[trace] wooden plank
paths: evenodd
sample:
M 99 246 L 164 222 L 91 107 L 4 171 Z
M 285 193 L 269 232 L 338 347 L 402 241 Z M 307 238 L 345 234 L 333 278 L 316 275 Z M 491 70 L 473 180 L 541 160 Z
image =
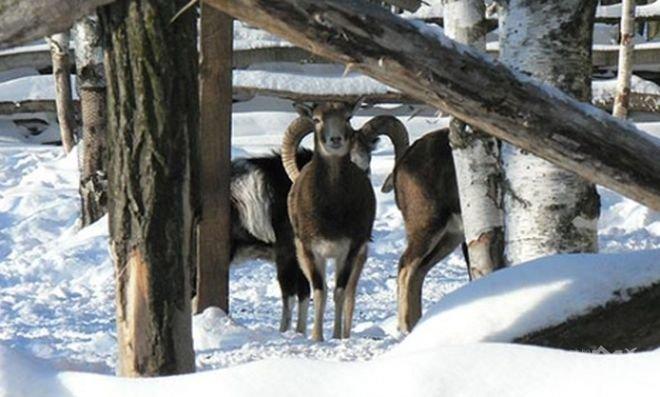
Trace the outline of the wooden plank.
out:
M 46 45 L 41 46 L 34 46 L 34 48 L 22 49 L 17 49 L 10 51 L 4 51 L 0 52 L 0 72 L 16 69 L 28 68 L 32 68 L 38 71 L 44 70 L 52 67 L 52 61 L 49 50 Z M 70 50 L 70 56 L 73 57 L 73 50 Z
M 29 100 L 14 102 L 0 102 L 0 115 L 28 114 L 29 113 L 56 112 L 56 105 L 54 99 L 50 99 L 46 100 Z
M 591 182 L 605 186 L 660 211 L 660 145 L 630 124 L 625 123 L 582 103 L 554 88 L 514 72 L 504 65 L 484 57 L 477 51 L 429 31 L 421 32 L 416 24 L 398 17 L 381 8 L 364 3 L 345 0 L 326 0 L 323 11 L 313 0 L 207 0 L 210 4 L 238 18 L 282 37 L 296 45 L 338 62 L 351 65 L 354 70 L 359 71 L 434 107 L 445 111 L 490 134 L 507 141 L 555 164 L 575 172 Z
M 328 60 L 301 48 L 295 47 L 279 47 L 269 47 L 235 50 L 233 54 L 233 67 L 239 69 L 245 69 L 254 64 L 276 62 L 311 63 L 328 63 Z M 33 68 L 41 71 L 51 66 L 50 55 L 46 47 L 29 51 L 6 51 L 0 52 L 0 72 L 22 68 Z M 656 69 L 660 63 L 660 45 L 651 43 L 636 44 L 633 71 Z M 618 64 L 618 45 L 594 45 L 592 65 L 597 68 L 616 69 Z M 493 44 L 488 44 L 491 48 L 487 52 L 494 57 L 498 57 L 498 50 L 493 48 Z
M 28 1 L 0 0 L 0 49 L 16 46 L 46 36 L 68 30 L 78 18 L 92 13 L 97 7 L 113 2 L 115 0 L 87 0 L 83 1 L 77 0 L 32 0 Z
M 197 295 L 195 311 L 199 313 L 209 306 L 219 307 L 228 313 L 229 308 L 229 274 L 231 221 L 230 216 L 231 140 L 232 86 L 232 48 L 233 26 L 232 18 L 202 2 L 201 12 L 200 95 L 200 136 L 198 141 L 200 157 L 199 182 L 201 218 L 197 228 Z
M 422 104 L 422 101 L 396 91 L 379 94 L 351 94 L 347 95 L 327 94 L 317 94 L 301 93 L 292 91 L 267 89 L 239 85 L 232 88 L 234 101 L 247 101 L 256 96 L 276 97 L 293 101 L 321 102 L 330 101 L 340 101 L 353 102 L 361 99 L 368 104 L 392 103 L 411 104 Z M 0 115 L 26 114 L 56 111 L 54 100 L 29 100 L 14 102 L 0 102 Z M 660 113 L 660 96 L 656 95 L 631 92 L 629 111 L 634 112 Z M 608 97 L 603 99 L 593 98 L 592 104 L 608 112 L 612 110 L 614 97 Z M 74 106 L 79 109 L 79 102 L 74 99 Z

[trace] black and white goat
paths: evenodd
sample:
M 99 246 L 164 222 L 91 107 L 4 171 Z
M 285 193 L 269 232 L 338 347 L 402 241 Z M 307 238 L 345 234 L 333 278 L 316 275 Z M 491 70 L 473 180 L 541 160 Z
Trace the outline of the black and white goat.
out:
M 281 332 L 287 331 L 291 325 L 293 300 L 297 297 L 299 302 L 303 302 L 299 307 L 297 331 L 304 332 L 306 324 L 301 318 L 307 316 L 306 310 L 310 292 L 309 284 L 299 268 L 295 253 L 292 230 L 288 215 L 286 202 L 291 183 L 282 165 L 280 154 L 275 153 L 266 156 L 232 160 L 231 181 L 231 249 L 230 256 L 232 264 L 252 259 L 261 259 L 275 262 L 282 299 L 282 313 L 280 327 Z M 312 156 L 311 151 L 305 150 L 298 153 L 297 160 L 301 166 L 310 161 Z
M 402 123 L 392 116 L 378 116 L 370 120 L 358 132 L 349 125 L 354 108 L 343 103 L 335 102 L 300 109 L 304 113 L 289 128 L 283 139 L 282 152 L 283 165 L 293 184 L 288 199 L 288 208 L 295 238 L 296 252 L 301 269 L 311 284 L 314 292 L 314 322 L 311 339 L 318 341 L 323 340 L 323 320 L 327 291 L 326 280 L 326 261 L 332 258 L 335 262 L 335 288 L 334 292 L 335 312 L 333 338 L 346 338 L 350 336 L 357 283 L 367 256 L 367 245 L 370 239 L 375 215 L 375 197 L 371 183 L 366 173 L 351 161 L 351 148 L 359 136 L 375 137 L 382 133 L 388 135 L 394 144 L 396 154 L 400 155 L 408 145 L 408 135 Z M 300 170 L 295 154 L 302 137 L 314 131 L 314 153 L 311 161 Z

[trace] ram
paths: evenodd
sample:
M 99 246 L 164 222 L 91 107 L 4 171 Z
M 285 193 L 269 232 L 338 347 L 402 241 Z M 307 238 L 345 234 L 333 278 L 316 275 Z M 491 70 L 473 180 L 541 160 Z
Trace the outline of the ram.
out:
M 357 283 L 367 256 L 367 245 L 370 240 L 375 213 L 375 197 L 371 183 L 366 173 L 352 162 L 351 148 L 359 137 L 376 137 L 381 134 L 387 134 L 395 145 L 395 156 L 401 154 L 408 147 L 408 135 L 402 123 L 392 116 L 378 116 L 370 120 L 359 130 L 354 130 L 350 123 L 354 108 L 344 103 L 332 102 L 300 109 L 302 114 L 289 128 L 283 139 L 282 154 L 283 165 L 293 184 L 288 199 L 288 209 L 295 237 L 295 246 L 299 265 L 313 288 L 314 308 L 313 341 L 323 341 L 323 320 L 327 293 L 326 278 L 326 261 L 332 259 L 335 263 L 335 287 L 334 294 L 335 312 L 333 338 L 348 338 L 350 335 Z M 314 151 L 311 161 L 300 170 L 295 155 L 302 138 L 314 131 Z
M 398 319 L 399 329 L 404 332 L 409 332 L 421 317 L 422 289 L 424 279 L 429 270 L 437 263 L 455 250 L 459 244 L 463 244 L 463 251 L 469 270 L 469 262 L 464 237 L 458 190 L 451 148 L 449 142 L 448 129 L 441 129 L 427 134 L 413 143 L 397 161 L 393 172 L 383 186 L 382 192 L 394 190 L 397 205 L 403 215 L 408 245 L 399 261 L 397 285 L 398 289 Z

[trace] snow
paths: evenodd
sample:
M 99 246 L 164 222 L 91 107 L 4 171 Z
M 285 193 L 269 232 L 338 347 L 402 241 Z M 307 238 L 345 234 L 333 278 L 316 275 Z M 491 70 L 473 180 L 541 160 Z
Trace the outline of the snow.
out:
M 15 79 L 0 83 L 0 102 L 16 102 L 30 100 L 46 100 L 55 98 L 55 91 L 53 75 L 40 75 L 38 76 L 28 76 Z M 72 85 L 72 96 L 77 99 L 75 76 L 72 75 L 71 81 Z
M 233 74 L 233 83 L 235 87 L 252 87 L 269 90 L 283 91 L 306 94 L 347 95 L 380 94 L 397 91 L 367 76 L 352 72 L 345 74 L 344 67 L 337 65 L 303 65 L 290 63 L 284 67 L 280 64 L 275 69 L 275 65 L 260 65 L 261 70 L 235 70 Z
M 234 50 L 243 50 L 278 47 L 293 47 L 293 45 L 287 41 L 260 29 L 254 28 L 240 21 L 234 21 L 234 37 L 233 46 Z
M 525 346 L 497 344 L 472 344 L 461 346 L 445 346 L 411 354 L 383 357 L 368 362 L 354 363 L 338 363 L 297 359 L 271 359 L 234 367 L 188 375 L 150 379 L 131 379 L 77 372 L 57 372 L 40 362 L 0 346 L 0 395 L 16 397 L 56 396 L 85 397 L 92 395 L 99 397 L 166 396 L 194 395 L 201 397 L 216 395 L 237 396 L 335 396 L 339 394 L 347 396 L 439 396 L 475 396 L 488 395 L 511 396 L 545 396 L 568 395 L 602 396 L 645 395 L 660 387 L 660 378 L 655 376 L 660 358 L 660 351 L 646 353 L 605 355 L 579 353 Z
M 635 75 L 631 76 L 630 91 L 633 93 L 649 95 L 655 96 L 655 98 L 649 98 L 649 101 L 653 101 L 657 106 L 660 106 L 660 86 L 651 81 L 645 80 Z M 604 102 L 613 100 L 616 95 L 616 79 L 608 79 L 606 80 L 594 80 L 592 84 L 592 96 L 594 102 Z
M 639 5 L 635 6 L 635 16 L 648 18 L 649 17 L 655 17 L 660 16 L 660 1 L 657 0 L 649 4 Z M 604 6 L 600 6 L 597 8 L 596 17 L 599 18 L 621 18 L 621 3 Z

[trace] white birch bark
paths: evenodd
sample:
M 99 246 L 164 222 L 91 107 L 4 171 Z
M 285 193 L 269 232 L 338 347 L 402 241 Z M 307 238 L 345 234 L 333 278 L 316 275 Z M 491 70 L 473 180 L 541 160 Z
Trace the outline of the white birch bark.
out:
M 499 157 L 499 141 L 480 131 L 475 130 L 454 118 L 450 127 L 450 138 L 458 184 L 465 237 L 469 260 L 469 278 L 474 279 L 490 273 L 503 265 L 503 219 L 501 193 L 501 184 L 502 178 Z M 485 3 L 481 0 L 444 0 L 443 4 L 445 34 L 456 41 L 473 46 L 485 52 L 486 46 L 485 38 L 486 30 Z
M 81 210 L 83 227 L 93 223 L 105 214 L 107 198 L 106 146 L 106 84 L 103 66 L 103 53 L 100 26 L 96 15 L 89 15 L 76 22 L 72 31 L 74 39 L 77 76 L 77 85 L 79 92 L 82 121 L 82 144 L 79 151 L 81 171 L 80 178 Z
M 502 159 L 506 177 L 506 186 L 504 199 L 506 259 L 508 263 L 515 264 L 542 256 L 560 253 L 597 252 L 597 222 L 600 210 L 599 197 L 594 186 L 578 176 L 506 143 L 503 148 Z M 560 2 L 547 2 L 540 0 L 511 0 L 499 6 L 501 60 L 509 65 L 557 87 L 583 101 L 588 101 L 591 95 L 591 42 L 596 0 L 568 0 Z
M 622 0 L 620 43 L 618 63 L 618 67 L 617 86 L 613 111 L 613 116 L 621 118 L 627 118 L 629 108 L 631 79 L 633 62 L 635 15 L 635 0 Z
M 67 32 L 53 35 L 46 38 L 49 44 L 51 52 L 56 98 L 57 115 L 63 146 L 66 153 L 70 152 L 75 144 L 75 122 L 71 83 L 70 78 L 70 65 L 69 46 L 70 34 Z

